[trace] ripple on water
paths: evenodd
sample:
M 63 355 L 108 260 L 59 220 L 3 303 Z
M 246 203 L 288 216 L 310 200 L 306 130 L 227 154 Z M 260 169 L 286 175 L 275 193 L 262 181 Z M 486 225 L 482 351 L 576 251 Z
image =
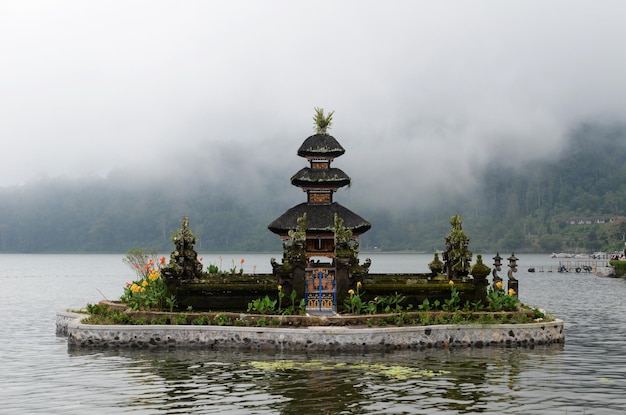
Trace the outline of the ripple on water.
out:
M 21 268 L 24 257 L 4 261 L 0 270 L 0 312 L 4 320 L 0 326 L 1 412 L 13 414 L 163 413 L 200 414 L 224 413 L 235 414 L 379 413 L 394 414 L 424 413 L 441 414 L 471 413 L 550 414 L 622 414 L 626 405 L 626 312 L 626 280 L 595 277 L 587 274 L 518 273 L 522 301 L 543 308 L 565 320 L 566 344 L 526 349 L 467 349 L 412 351 L 364 354 L 273 354 L 220 351 L 201 351 L 68 350 L 66 340 L 55 337 L 54 318 L 56 311 L 70 307 L 78 308 L 103 297 L 117 298 L 128 276 L 119 256 L 53 256 L 28 260 L 29 267 Z M 273 362 L 283 360 L 309 363 L 309 366 L 272 370 L 249 364 L 256 361 Z M 443 371 L 439 376 L 410 377 L 406 375 L 424 370 Z M 518 255 L 521 264 L 543 258 Z M 386 259 L 390 265 L 404 260 L 404 255 Z M 385 366 L 400 366 L 406 369 L 385 370 Z

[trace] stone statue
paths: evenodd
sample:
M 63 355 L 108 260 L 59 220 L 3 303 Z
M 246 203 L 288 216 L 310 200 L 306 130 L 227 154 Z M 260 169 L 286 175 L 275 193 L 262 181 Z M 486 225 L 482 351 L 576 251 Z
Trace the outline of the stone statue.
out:
M 468 250 L 469 239 L 462 229 L 462 224 L 461 215 L 457 214 L 450 219 L 450 223 L 452 227 L 451 233 L 444 239 L 447 247 L 443 253 L 443 257 L 448 278 L 451 279 L 468 275 L 470 267 L 470 263 L 472 258 L 472 252 Z
M 175 249 L 171 254 L 169 263 L 162 269 L 162 274 L 166 279 L 188 280 L 199 279 L 203 277 L 202 265 L 197 258 L 197 253 L 194 248 L 194 244 L 196 243 L 196 239 L 189 227 L 189 219 L 185 215 L 182 219 L 182 224 L 181 228 L 173 238 Z

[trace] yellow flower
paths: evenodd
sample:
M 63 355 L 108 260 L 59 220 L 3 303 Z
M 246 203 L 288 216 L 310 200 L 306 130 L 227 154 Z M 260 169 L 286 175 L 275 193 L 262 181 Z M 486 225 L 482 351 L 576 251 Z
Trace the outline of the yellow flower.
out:
M 135 283 L 133 283 L 131 287 L 131 291 L 134 293 L 136 293 L 140 291 L 141 287 Z
M 362 284 L 359 280 L 356 285 L 358 289 L 359 288 L 363 285 Z
M 355 293 L 356 292 L 352 289 L 351 289 L 349 290 L 348 291 L 349 295 L 353 296 Z
M 502 287 L 502 283 L 501 281 L 497 281 L 496 284 L 495 284 L 498 289 L 501 289 Z
M 514 296 L 516 292 L 515 291 L 514 289 L 510 288 L 508 291 L 509 296 Z
M 278 291 L 281 291 L 282 289 L 282 285 L 278 285 L 277 287 Z
M 148 281 L 146 280 L 144 280 L 141 285 L 143 286 L 141 287 L 145 287 L 149 285 Z
M 160 273 L 157 271 L 153 271 L 155 270 L 151 271 L 148 277 L 151 281 L 154 281 L 160 278 Z
M 454 285 L 454 281 L 452 280 L 450 280 L 449 283 L 449 285 L 453 286 Z
M 140 287 L 140 292 L 142 292 L 142 293 L 146 291 L 147 290 L 143 287 Z

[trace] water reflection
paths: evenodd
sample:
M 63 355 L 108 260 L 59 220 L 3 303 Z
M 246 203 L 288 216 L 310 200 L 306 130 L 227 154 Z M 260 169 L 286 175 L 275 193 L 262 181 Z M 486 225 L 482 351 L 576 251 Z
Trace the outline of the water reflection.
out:
M 412 413 L 416 410 L 450 413 L 500 412 L 535 404 L 544 395 L 537 380 L 538 373 L 545 380 L 545 366 L 555 368 L 554 359 L 563 353 L 563 344 L 527 349 L 479 349 L 429 350 L 424 352 L 406 351 L 357 355 L 345 354 L 327 355 L 299 353 L 286 355 L 262 353 L 184 350 L 166 351 L 104 351 L 96 361 L 106 361 L 109 371 L 116 367 L 126 375 L 126 385 L 118 405 L 150 412 L 215 413 L 226 411 L 233 413 L 273 413 L 288 414 L 319 413 L 335 414 L 348 413 Z M 95 353 L 82 350 L 71 350 L 70 357 L 79 358 Z

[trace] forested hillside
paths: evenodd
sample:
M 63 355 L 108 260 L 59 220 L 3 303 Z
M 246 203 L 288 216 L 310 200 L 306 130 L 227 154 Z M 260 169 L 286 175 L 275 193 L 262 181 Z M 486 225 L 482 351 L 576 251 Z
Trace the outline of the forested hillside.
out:
M 515 154 L 505 154 L 481 173 L 480 187 L 465 194 L 439 196 L 440 204 L 437 209 L 399 208 L 390 204 L 389 209 L 341 202 L 371 222 L 373 228 L 362 236 L 361 249 L 434 251 L 443 248 L 443 240 L 449 231 L 448 218 L 457 213 L 462 213 L 464 226 L 474 252 L 507 251 L 524 252 L 589 251 L 621 249 L 626 228 L 621 218 L 626 216 L 626 127 L 583 126 L 574 132 L 560 154 L 521 165 L 516 163 Z M 171 250 L 170 236 L 179 227 L 182 215 L 189 215 L 191 228 L 199 239 L 198 249 L 202 251 L 281 251 L 281 244 L 277 237 L 267 230 L 267 225 L 289 207 L 304 200 L 304 195 L 294 195 L 286 177 L 275 181 L 269 187 L 246 195 L 235 194 L 204 181 L 156 183 L 132 181 L 128 177 L 113 176 L 106 178 L 74 179 L 44 179 L 26 185 L 0 188 L 0 252 L 123 252 L 134 247 L 156 248 L 163 251 Z

